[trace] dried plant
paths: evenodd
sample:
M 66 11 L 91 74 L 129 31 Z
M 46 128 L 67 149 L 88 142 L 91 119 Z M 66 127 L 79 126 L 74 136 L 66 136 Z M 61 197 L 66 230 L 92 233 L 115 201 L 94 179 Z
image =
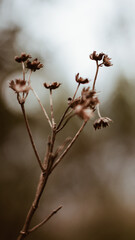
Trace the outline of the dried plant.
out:
M 39 202 L 50 175 L 56 167 L 62 160 L 77 139 L 87 123 L 93 116 L 96 109 L 99 117 L 93 124 L 95 130 L 103 127 L 109 126 L 109 124 L 112 120 L 107 117 L 101 117 L 99 109 L 99 104 L 100 104 L 95 88 L 98 72 L 100 67 L 104 66 L 108 67 L 112 65 L 110 61 L 111 59 L 104 53 L 97 54 L 95 50 L 89 57 L 96 62 L 96 71 L 94 80 L 92 86 L 87 86 L 87 88 L 84 87 L 81 92 L 80 96 L 77 97 L 78 90 L 80 86 L 85 84 L 89 84 L 89 80 L 79 77 L 79 73 L 76 73 L 75 80 L 78 84 L 74 94 L 72 98 L 68 98 L 67 107 L 65 110 L 58 123 L 55 122 L 55 118 L 53 108 L 53 91 L 60 87 L 61 84 L 56 82 L 50 83 L 52 84 L 44 83 L 43 86 L 49 91 L 50 95 L 50 102 L 51 120 L 49 117 L 45 108 L 42 104 L 36 92 L 32 87 L 31 80 L 31 73 L 41 69 L 43 66 L 37 58 L 30 62 L 31 55 L 24 53 L 22 53 L 20 57 L 18 56 L 15 57 L 15 61 L 20 64 L 21 62 L 22 66 L 23 78 L 13 80 L 9 83 L 9 87 L 14 91 L 17 96 L 18 103 L 20 104 L 28 134 L 39 166 L 41 170 L 40 178 L 38 184 L 35 195 L 35 197 L 27 214 L 23 227 L 18 236 L 17 240 L 21 240 L 28 236 L 28 235 L 36 230 L 44 224 L 56 213 L 63 207 L 60 206 L 50 213 L 50 215 L 34 227 L 30 227 L 31 221 L 38 207 Z M 36 98 L 44 114 L 50 128 L 50 134 L 48 137 L 47 148 L 43 161 L 40 157 L 35 144 L 25 110 L 25 103 L 30 91 L 32 91 Z M 56 136 L 70 121 L 76 114 L 82 121 L 82 124 L 80 128 L 72 138 L 65 138 L 64 142 L 54 150 Z M 26 81 L 26 67 L 27 71 L 28 78 Z

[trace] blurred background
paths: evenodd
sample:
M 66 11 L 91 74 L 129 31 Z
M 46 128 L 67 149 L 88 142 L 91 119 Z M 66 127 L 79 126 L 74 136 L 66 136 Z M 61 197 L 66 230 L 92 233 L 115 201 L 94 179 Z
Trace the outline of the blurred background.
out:
M 82 77 L 87 77 L 92 81 L 95 73 L 95 62 L 89 60 L 89 54 L 95 50 L 99 52 L 104 52 L 112 58 L 113 67 L 100 69 L 96 86 L 101 104 L 101 115 L 113 118 L 113 123 L 109 128 L 95 131 L 92 126 L 94 119 L 89 122 L 78 140 L 62 162 L 56 169 L 49 180 L 37 213 L 33 219 L 32 226 L 42 220 L 54 209 L 60 205 L 64 207 L 43 227 L 28 237 L 29 239 L 68 240 L 76 239 L 109 240 L 113 239 L 126 240 L 135 240 L 135 116 L 134 108 L 135 100 L 134 94 L 135 90 L 135 62 L 134 58 L 135 48 L 134 40 L 135 32 L 135 0 L 94 0 L 67 0 L 25 0 L 21 1 L 13 0 L 0 0 L 0 160 L 1 164 L 0 169 L 0 239 L 7 240 L 12 240 L 16 238 L 23 224 L 27 212 L 33 199 L 40 172 L 26 131 L 20 108 L 17 103 L 16 96 L 8 87 L 9 81 L 22 76 L 21 67 L 14 60 L 14 56 L 26 52 L 39 59 L 44 65 L 44 69 L 38 71 L 32 75 L 32 84 L 49 112 L 48 99 L 48 93 L 43 87 L 43 82 L 59 81 L 63 84 L 54 94 L 55 104 L 54 108 L 56 121 L 58 121 L 67 104 L 68 97 L 72 96 L 76 87 L 75 74 L 79 72 Z M 34 97 L 30 93 L 26 103 L 26 109 L 36 144 L 42 158 L 44 156 L 49 129 L 46 121 Z M 76 117 L 71 122 L 63 131 L 57 140 L 57 146 L 68 136 L 73 136 L 81 124 L 81 120 Z

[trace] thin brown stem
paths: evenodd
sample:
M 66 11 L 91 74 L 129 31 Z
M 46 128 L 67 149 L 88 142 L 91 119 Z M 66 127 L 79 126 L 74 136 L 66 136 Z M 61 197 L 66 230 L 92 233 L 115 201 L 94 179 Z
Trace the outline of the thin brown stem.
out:
M 42 195 L 43 191 L 48 179 L 49 174 L 47 174 L 41 173 L 39 181 L 36 192 L 34 200 L 30 208 L 26 217 L 25 222 L 21 231 L 20 232 L 19 236 L 18 236 L 17 240 L 23 240 L 28 234 L 29 233 L 28 230 L 33 216 L 38 207 L 39 201 Z
M 36 98 L 39 103 L 42 110 L 43 111 L 46 118 L 51 128 L 52 128 L 52 124 L 47 113 L 40 100 L 37 94 L 33 88 L 31 86 L 31 89 Z
M 66 138 L 63 144 L 58 147 L 55 153 L 56 158 L 60 152 L 62 152 L 66 145 L 67 144 L 73 139 L 71 137 L 67 137 L 69 138 Z
M 38 207 L 39 202 L 45 187 L 50 173 L 50 168 L 51 170 L 53 162 L 52 159 L 52 155 L 55 139 L 56 134 L 55 131 L 53 131 L 51 139 L 49 137 L 48 144 L 48 152 L 46 157 L 49 159 L 46 159 L 47 165 L 47 169 L 45 169 L 45 171 L 41 173 L 39 181 L 36 192 L 34 200 L 30 208 L 26 217 L 25 222 L 21 231 L 20 232 L 19 236 L 18 236 L 17 240 L 22 240 L 29 234 L 29 230 L 28 230 L 33 216 Z
M 25 111 L 24 104 L 21 104 L 21 107 L 25 122 L 29 137 L 34 151 L 36 157 L 39 165 L 42 171 L 44 172 L 44 167 L 43 169 L 42 163 L 39 156 L 34 142 L 32 134 L 30 128 L 27 117 Z
M 61 118 L 59 123 L 57 127 L 57 131 L 59 129 L 62 123 L 65 118 L 65 116 L 66 118 L 68 114 L 67 114 L 70 108 L 70 104 L 65 111 L 62 117 Z M 73 97 L 72 100 L 73 101 L 74 100 L 80 85 L 80 84 L 79 82 Z
M 62 127 L 57 130 L 57 133 L 63 129 L 72 117 L 74 117 L 76 114 L 75 113 L 70 116 L 68 118 L 65 122 Z
M 60 121 L 57 127 L 57 131 L 59 129 L 67 113 L 70 108 L 70 106 L 68 106 L 60 120 Z
M 72 146 L 75 141 L 76 141 L 79 136 L 81 132 L 85 126 L 87 122 L 88 121 L 84 121 L 82 125 L 78 131 L 75 135 L 72 140 L 69 144 L 65 150 L 55 162 L 53 166 L 52 165 L 51 173 L 53 171 L 56 166 L 60 163 L 63 158 Z
M 46 152 L 43 163 L 43 166 L 46 172 L 48 165 L 49 155 L 51 143 L 51 136 L 48 136 L 48 139 Z
M 23 61 L 22 63 L 23 75 L 23 79 L 25 82 L 25 66 Z
M 97 106 L 97 111 L 99 118 L 102 118 L 101 113 L 100 115 L 99 103 Z
M 43 225 L 51 218 L 52 218 L 52 216 L 58 212 L 62 207 L 63 206 L 59 206 L 57 209 L 53 210 L 53 212 L 45 219 L 43 221 L 32 228 L 28 230 L 28 233 L 30 233 L 36 230 Z
M 65 116 L 65 120 L 68 116 L 69 118 L 69 116 L 73 111 L 73 109 L 71 109 Z
M 47 169 L 46 170 L 49 175 L 50 173 L 50 171 L 54 162 L 55 158 L 54 153 L 53 155 L 53 150 L 56 136 L 56 132 L 57 131 L 53 130 L 50 143 L 49 151 L 47 163 Z
M 50 103 L 51 113 L 52 123 L 53 129 L 55 126 L 54 114 L 53 107 L 52 94 L 52 89 L 50 89 Z
M 72 99 L 73 100 L 74 100 L 79 88 L 80 84 L 79 82 L 76 89 L 76 90 Z
M 28 84 L 30 85 L 30 80 L 32 72 L 32 70 L 30 70 L 30 72 L 28 80 Z
M 98 61 L 96 61 L 96 65 L 97 67 L 95 76 L 93 84 L 93 86 L 92 90 L 96 89 L 95 88 L 95 86 L 96 82 L 99 69 Z

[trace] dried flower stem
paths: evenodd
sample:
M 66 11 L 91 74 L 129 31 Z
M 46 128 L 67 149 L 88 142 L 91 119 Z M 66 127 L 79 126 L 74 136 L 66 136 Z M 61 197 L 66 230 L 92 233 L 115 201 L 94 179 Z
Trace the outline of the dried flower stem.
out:
M 37 94 L 33 88 L 31 86 L 31 89 L 35 96 L 40 105 L 41 109 L 42 109 L 47 120 L 51 128 L 52 128 L 52 124 L 47 113 L 40 100 Z
M 58 159 L 57 159 L 52 167 L 51 172 L 53 171 L 55 167 L 59 164 L 65 155 L 69 150 L 73 144 L 77 139 L 79 136 L 81 132 L 85 126 L 87 122 L 88 121 L 84 121 L 82 125 L 78 131 L 75 135 L 72 140 L 69 144 L 65 150 Z
M 23 75 L 23 79 L 25 82 L 25 66 L 23 61 L 22 62 Z
M 25 238 L 28 235 L 29 231 L 29 226 L 31 222 L 33 216 L 38 207 L 38 204 L 42 194 L 45 186 L 47 182 L 48 176 L 48 174 L 41 173 L 39 181 L 37 188 L 36 195 L 35 193 L 35 198 L 30 208 L 28 213 L 23 227 L 17 239 L 17 240 L 21 240 Z
M 109 57 L 103 53 L 97 54 L 95 50 L 90 56 L 90 59 L 96 61 L 96 71 L 93 83 L 92 90 L 88 87 L 83 89 L 79 98 L 75 99 L 79 88 L 80 84 L 85 84 L 90 81 L 79 76 L 78 72 L 75 79 L 78 84 L 74 94 L 73 98 L 69 98 L 69 103 L 58 124 L 57 127 L 55 122 L 54 115 L 52 94 L 52 90 L 57 88 L 62 84 L 55 82 L 51 84 L 44 83 L 44 87 L 50 90 L 50 101 L 51 117 L 51 121 L 37 94 L 31 85 L 31 74 L 44 66 L 39 61 L 36 57 L 32 62 L 29 61 L 30 55 L 23 52 L 20 57 L 16 56 L 15 61 L 22 64 L 23 75 L 23 79 L 16 79 L 15 81 L 11 80 L 9 87 L 17 94 L 17 98 L 22 110 L 26 126 L 33 149 L 39 165 L 41 170 L 41 172 L 34 199 L 27 214 L 23 227 L 18 236 L 17 240 L 23 240 L 28 235 L 36 230 L 44 224 L 55 214 L 60 210 L 62 206 L 59 207 L 53 211 L 52 211 L 50 215 L 38 224 L 30 228 L 31 221 L 36 211 L 47 182 L 50 175 L 55 168 L 62 160 L 77 139 L 84 128 L 87 122 L 90 118 L 92 113 L 96 108 L 97 105 L 97 110 L 99 117 L 93 125 L 95 129 L 99 129 L 103 127 L 109 126 L 109 124 L 112 120 L 106 117 L 101 117 L 98 104 L 99 102 L 98 98 L 94 96 L 96 94 L 95 87 L 99 69 L 103 65 L 107 67 L 112 66 L 111 62 Z M 41 161 L 35 145 L 29 124 L 25 111 L 24 104 L 30 90 L 32 91 L 36 98 L 51 128 L 51 133 L 48 138 L 47 149 L 42 163 Z M 63 129 L 70 120 L 75 114 L 79 116 L 83 121 L 81 126 L 73 138 L 68 138 L 59 146 L 58 146 L 54 152 L 54 146 L 57 133 Z M 30 73 L 27 81 L 25 81 L 25 65 L 27 69 L 30 69 Z M 102 59 L 102 61 L 99 65 L 99 63 Z
M 57 129 L 57 133 L 63 129 L 66 125 L 70 119 L 76 115 L 74 112 L 72 115 L 68 117 L 68 118 L 65 122 L 61 128 Z
M 72 100 L 74 100 L 78 90 L 80 85 L 80 83 L 78 83 L 77 87 Z
M 57 131 L 59 129 L 67 113 L 70 108 L 70 106 L 68 106 L 63 115 L 61 118 L 61 119 L 57 127 Z
M 51 170 L 53 162 L 52 159 L 52 155 L 55 139 L 55 137 L 56 135 L 54 130 L 51 137 L 51 141 L 49 137 L 48 146 L 48 151 L 45 157 L 49 159 L 46 159 L 47 165 L 47 169 L 45 169 L 45 171 L 41 173 L 39 181 L 36 192 L 34 200 L 30 208 L 28 213 L 23 227 L 17 239 L 18 240 L 23 240 L 29 233 L 29 227 L 33 216 L 38 207 L 39 202 L 42 195 L 43 191 L 45 187 L 50 173 L 50 168 Z
M 100 113 L 99 104 L 97 106 L 97 112 L 99 117 L 101 118 L 102 117 Z
M 62 152 L 65 147 L 67 143 L 68 143 L 73 139 L 71 137 L 67 137 L 63 143 L 63 144 L 58 147 L 55 153 L 55 156 L 58 156 L 59 153 Z
M 32 72 L 32 70 L 30 70 L 29 79 L 28 80 L 28 84 L 30 84 L 30 80 Z
M 32 228 L 28 230 L 28 233 L 30 233 L 36 230 L 43 225 L 55 214 L 63 207 L 61 206 L 60 205 L 57 209 L 53 210 L 53 212 L 45 219 L 40 223 Z
M 26 126 L 30 139 L 33 149 L 35 154 L 40 167 L 43 172 L 44 172 L 44 167 L 43 169 L 42 162 L 41 161 L 38 153 L 34 142 L 30 128 L 27 118 L 25 111 L 24 104 L 25 103 L 21 104 L 21 107 L 25 122 Z
M 69 109 L 70 109 L 70 104 L 65 111 L 57 127 L 57 131 L 59 129 L 62 123 L 65 118 L 66 117 L 67 117 Z M 74 100 L 75 97 L 79 88 L 80 84 L 79 82 L 77 88 L 75 92 L 72 100 Z M 71 113 L 70 111 L 69 115 Z
M 53 107 L 52 94 L 52 89 L 50 89 L 50 105 L 51 111 L 52 125 L 53 129 L 55 126 L 54 114 Z
M 72 109 L 66 114 L 64 119 L 66 119 L 73 111 L 73 109 Z
M 95 76 L 92 89 L 93 91 L 95 88 L 95 86 L 96 82 L 99 69 L 98 61 L 96 61 L 96 65 L 97 67 Z
M 51 136 L 48 136 L 48 139 L 46 152 L 43 163 L 43 166 L 46 172 L 48 166 L 49 154 L 51 143 Z

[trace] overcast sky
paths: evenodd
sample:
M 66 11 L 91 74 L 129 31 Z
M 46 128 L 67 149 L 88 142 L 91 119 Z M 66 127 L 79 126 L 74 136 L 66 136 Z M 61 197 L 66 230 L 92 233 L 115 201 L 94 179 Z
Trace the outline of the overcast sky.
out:
M 75 75 L 78 71 L 83 76 L 93 80 L 95 68 L 95 63 L 89 60 L 89 55 L 93 50 L 97 50 L 97 52 L 104 52 L 110 56 L 114 65 L 114 67 L 101 69 L 99 77 L 101 79 L 97 83 L 97 88 L 103 91 L 106 86 L 109 92 L 118 76 L 122 74 L 129 78 L 133 78 L 135 74 L 135 61 L 133 57 L 135 50 L 134 38 L 135 34 L 135 0 L 93 0 L 54 0 L 50 1 L 24 0 L 4 0 L 1 17 L 1 27 L 6 26 L 10 23 L 22 26 L 23 30 L 21 37 L 19 38 L 19 42 L 20 51 L 23 51 L 24 44 L 29 51 L 33 48 L 35 51 L 39 52 L 46 61 L 46 71 L 56 71 L 56 75 L 65 76 L 65 80 L 70 83 L 73 81 Z M 48 51 L 52 55 L 51 62 L 47 55 Z

